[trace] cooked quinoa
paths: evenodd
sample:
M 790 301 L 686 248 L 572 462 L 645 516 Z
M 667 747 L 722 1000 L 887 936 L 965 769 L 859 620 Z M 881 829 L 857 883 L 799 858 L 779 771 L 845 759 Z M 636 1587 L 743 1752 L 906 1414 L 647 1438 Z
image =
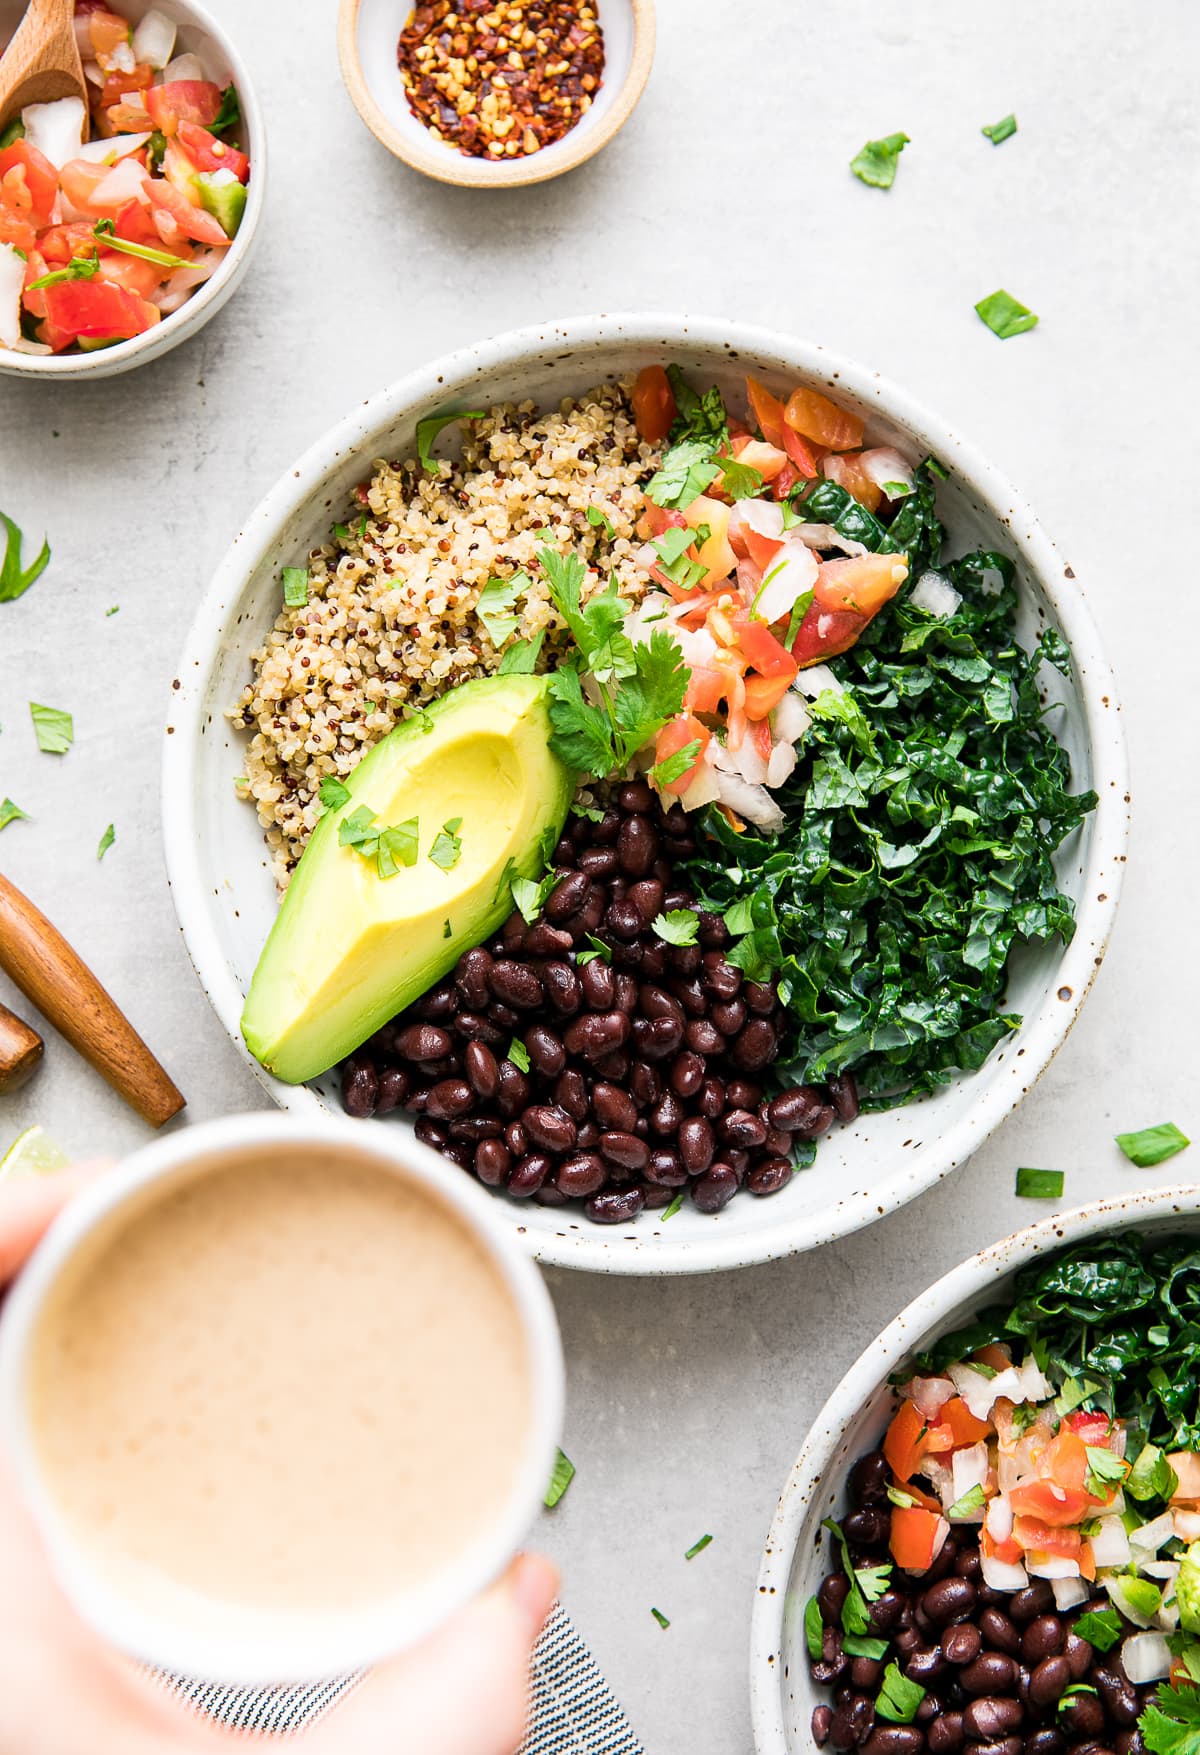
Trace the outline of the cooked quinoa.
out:
M 479 421 L 465 423 L 461 462 L 429 475 L 414 461 L 377 463 L 339 537 L 311 552 L 307 605 L 282 610 L 264 645 L 252 654 L 253 677 L 229 717 L 252 733 L 238 790 L 256 804 L 282 890 L 321 812 L 317 791 L 324 776 L 347 777 L 365 753 L 405 717 L 461 681 L 495 672 L 500 655 L 474 609 L 486 582 L 525 569 L 533 582 L 512 609 L 521 618 L 513 640 L 548 630 L 539 669 L 550 659 L 562 627 L 534 558 L 542 530 L 550 529 L 556 542 L 575 545 L 599 571 L 593 590 L 615 573 L 620 591 L 636 602 L 646 576 L 632 564 L 643 485 L 658 464 L 660 451 L 638 438 L 625 385 L 603 387 L 540 415 L 532 403 L 500 405 Z M 604 512 L 614 535 L 587 520 L 589 506 Z

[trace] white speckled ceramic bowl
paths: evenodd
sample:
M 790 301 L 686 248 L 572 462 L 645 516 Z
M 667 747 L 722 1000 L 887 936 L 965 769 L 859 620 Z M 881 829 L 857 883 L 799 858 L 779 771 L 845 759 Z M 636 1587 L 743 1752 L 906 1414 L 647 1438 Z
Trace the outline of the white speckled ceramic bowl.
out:
M 116 375 L 158 358 L 197 333 L 227 302 L 243 278 L 257 237 L 264 203 L 267 169 L 266 135 L 262 113 L 245 65 L 223 28 L 196 0 L 114 0 L 115 9 L 136 24 L 152 6 L 178 22 L 177 54 L 192 52 L 199 56 L 208 77 L 223 86 L 233 82 L 238 91 L 243 119 L 239 142 L 250 156 L 251 170 L 242 222 L 219 270 L 177 310 L 140 336 L 93 352 L 50 355 L 25 354 L 0 346 L 0 373 L 29 378 L 95 379 Z M 0 0 L 0 43 L 7 44 L 25 9 L 24 0 Z
M 663 358 L 740 398 L 748 369 L 779 389 L 803 381 L 830 391 L 865 415 L 870 440 L 938 456 L 951 472 L 939 500 L 958 553 L 977 546 L 1006 548 L 1020 562 L 1020 636 L 1028 645 L 1048 623 L 1057 626 L 1074 654 L 1074 680 L 1044 679 L 1079 788 L 1096 787 L 1099 808 L 1060 851 L 1059 880 L 1076 902 L 1078 927 L 1070 947 L 1044 947 L 1015 959 L 1009 1001 L 1025 1021 L 978 1073 L 957 1079 L 928 1102 L 862 1118 L 822 1140 L 816 1164 L 771 1199 L 740 1198 L 714 1218 L 687 1206 L 667 1224 L 653 1211 L 627 1226 L 595 1227 L 574 1210 L 504 1202 L 503 1211 L 542 1261 L 597 1271 L 646 1274 L 710 1271 L 763 1261 L 843 1236 L 911 1199 L 961 1164 L 1019 1102 L 1050 1061 L 1074 1022 L 1103 956 L 1115 912 L 1126 848 L 1128 805 L 1125 754 L 1113 681 L 1078 583 L 1023 501 L 982 457 L 900 389 L 813 344 L 723 321 L 652 314 L 582 318 L 493 338 L 429 365 L 369 400 L 310 448 L 251 515 L 205 596 L 181 659 L 166 734 L 163 802 L 166 857 L 180 924 L 201 981 L 236 1046 L 244 994 L 276 909 L 274 888 L 255 812 L 235 797 L 232 780 L 242 769 L 242 739 L 223 717 L 249 677 L 249 656 L 278 614 L 280 567 L 302 562 L 379 456 L 412 455 L 416 421 L 432 409 L 530 398 L 545 404 Z M 309 1088 L 284 1085 L 249 1062 L 275 1101 L 301 1112 L 338 1105 L 336 1079 L 328 1074 Z
M 1095 1203 L 1053 1216 L 986 1249 L 948 1273 L 902 1311 L 842 1379 L 819 1414 L 794 1465 L 778 1505 L 761 1564 L 752 1623 L 750 1666 L 752 1718 L 757 1755 L 811 1755 L 811 1710 L 829 1694 L 811 1681 L 802 1623 L 805 1603 L 830 1568 L 820 1520 L 844 1514 L 846 1475 L 859 1456 L 879 1445 L 896 1403 L 888 1381 L 904 1360 L 971 1319 L 974 1313 L 1005 1298 L 1006 1281 L 1033 1257 L 1113 1231 L 1133 1229 L 1166 1235 L 1200 1232 L 1200 1186 L 1171 1186 Z

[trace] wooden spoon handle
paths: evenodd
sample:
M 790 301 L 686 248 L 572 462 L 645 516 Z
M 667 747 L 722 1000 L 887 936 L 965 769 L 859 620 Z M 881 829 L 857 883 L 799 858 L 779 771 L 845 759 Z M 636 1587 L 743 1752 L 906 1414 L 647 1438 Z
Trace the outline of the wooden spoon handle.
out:
M 45 916 L 9 881 L 0 875 L 0 966 L 76 1049 L 143 1118 L 158 1128 L 184 1107 L 185 1100 L 154 1056 L 83 961 Z
M 43 1039 L 32 1027 L 6 1007 L 0 1004 L 0 1093 L 7 1094 L 24 1085 L 42 1059 L 44 1048 Z

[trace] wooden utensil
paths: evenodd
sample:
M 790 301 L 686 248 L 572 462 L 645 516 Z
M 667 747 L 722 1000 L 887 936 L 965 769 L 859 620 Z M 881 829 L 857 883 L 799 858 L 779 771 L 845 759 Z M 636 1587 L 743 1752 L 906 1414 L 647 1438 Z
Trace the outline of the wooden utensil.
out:
M 157 1128 L 183 1109 L 186 1100 L 88 967 L 45 916 L 9 881 L 0 875 L 0 966 L 75 1048 L 141 1116 Z
M 5 1006 L 0 1005 L 0 1094 L 7 1094 L 16 1090 L 26 1083 L 40 1062 L 44 1052 L 43 1039 L 32 1027 Z
M 23 18 L 0 63 L 0 129 L 25 107 L 75 95 L 87 105 L 87 94 L 81 59 L 75 37 L 73 0 L 31 0 Z

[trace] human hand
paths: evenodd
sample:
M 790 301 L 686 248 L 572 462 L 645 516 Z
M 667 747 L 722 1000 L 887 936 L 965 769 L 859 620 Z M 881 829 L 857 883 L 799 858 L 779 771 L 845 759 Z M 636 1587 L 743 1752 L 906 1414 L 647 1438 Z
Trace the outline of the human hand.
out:
M 5 1466 L 0 1474 L 0 1552 L 4 1557 L 4 1588 L 0 1596 L 0 1755 L 230 1755 L 248 1746 L 244 1736 L 229 1736 L 164 1694 L 145 1674 L 110 1651 L 76 1616 L 51 1575 L 44 1551 Z M 424 1643 L 381 1666 L 313 1728 L 287 1741 L 302 1755 L 512 1755 L 524 1731 L 530 1652 L 557 1593 L 558 1575 L 549 1560 L 522 1554 L 495 1585 Z M 93 1171 L 81 1168 L 0 1188 L 0 1287 L 16 1273 L 55 1215 Z

